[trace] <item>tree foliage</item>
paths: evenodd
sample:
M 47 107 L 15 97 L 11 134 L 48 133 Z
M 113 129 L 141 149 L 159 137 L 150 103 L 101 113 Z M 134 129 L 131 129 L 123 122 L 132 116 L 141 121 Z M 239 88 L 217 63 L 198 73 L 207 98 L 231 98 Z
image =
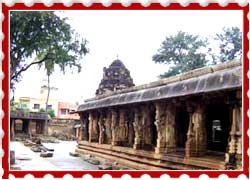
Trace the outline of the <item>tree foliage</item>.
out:
M 225 28 L 224 26 L 223 31 L 224 32 L 216 34 L 215 40 L 219 43 L 219 52 L 218 54 L 212 51 L 212 49 L 210 49 L 209 54 L 212 54 L 213 64 L 217 64 L 218 63 L 232 60 L 237 59 L 241 59 L 242 55 L 242 33 L 238 27 L 233 27 Z
M 86 47 L 87 41 L 79 36 L 70 26 L 70 25 L 65 22 L 66 18 L 61 18 L 52 11 L 12 11 L 10 14 L 10 68 L 11 88 L 14 88 L 14 84 L 21 79 L 21 73 L 25 71 L 37 63 L 40 67 L 44 66 L 47 73 L 49 75 L 53 72 L 56 64 L 60 67 L 61 71 L 65 72 L 65 67 L 77 67 L 79 72 L 82 69 L 80 64 L 83 57 L 89 51 Z M 29 62 L 27 59 L 36 57 Z
M 55 117 L 55 111 L 52 109 L 48 109 L 47 112 L 50 117 L 53 118 Z
M 207 62 L 205 58 L 206 54 L 201 52 L 201 49 L 206 46 L 206 41 L 199 38 L 201 37 L 197 36 L 191 35 L 190 34 L 180 31 L 174 36 L 169 36 L 163 41 L 159 50 L 158 49 L 158 53 L 153 56 L 153 61 L 157 63 L 162 63 L 170 65 L 170 67 L 168 71 L 161 75 L 159 76 L 162 78 L 171 76 L 188 71 L 198 68 L 203 67 L 206 63 Z

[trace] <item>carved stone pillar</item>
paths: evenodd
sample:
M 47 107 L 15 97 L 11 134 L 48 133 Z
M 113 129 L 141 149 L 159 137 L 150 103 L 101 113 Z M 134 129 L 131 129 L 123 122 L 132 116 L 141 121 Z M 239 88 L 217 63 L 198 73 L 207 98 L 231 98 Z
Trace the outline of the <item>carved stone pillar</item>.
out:
M 115 146 L 116 145 L 118 145 L 119 138 L 118 135 L 119 126 L 118 125 L 118 115 L 116 111 L 115 110 L 111 110 L 111 124 L 112 136 L 112 140 L 111 144 Z
M 191 114 L 190 112 L 190 121 L 188 133 L 188 137 L 186 147 L 186 157 L 197 156 L 205 155 L 203 154 L 206 152 L 207 140 L 206 130 L 205 123 L 204 114 L 205 106 L 201 104 L 200 103 L 197 107 L 196 105 L 194 112 Z
M 105 120 L 105 117 L 103 112 L 100 112 L 100 115 L 98 123 L 99 129 L 99 144 L 103 144 L 105 139 L 105 128 L 104 124 Z
M 93 134 L 93 128 L 94 114 L 95 113 L 91 112 L 89 114 L 89 133 L 88 131 L 89 137 L 89 142 L 91 142 L 93 137 L 92 138 Z
M 136 149 L 140 149 L 142 147 L 143 141 L 142 143 L 143 139 L 142 123 L 142 116 L 140 107 L 136 107 L 135 109 L 134 120 L 133 124 L 134 128 L 135 136 L 133 148 Z
M 143 141 L 142 139 L 144 145 L 151 146 L 152 144 L 152 128 L 151 124 L 150 109 L 148 105 L 144 105 L 142 108 L 142 123 L 141 121 L 142 131 L 143 136 L 142 134 Z
M 194 151 L 196 156 L 201 156 L 205 154 L 207 146 L 207 142 L 206 125 L 204 116 L 205 106 L 199 104 L 192 116 L 192 120 L 194 125 L 194 130 L 195 144 Z
M 175 121 L 175 117 L 176 111 L 175 107 L 171 104 L 168 104 L 166 108 L 165 114 L 166 126 L 166 138 L 165 136 L 166 147 L 165 152 L 167 153 L 171 152 L 175 152 L 176 150 L 176 137 L 175 128 L 176 130 Z
M 194 152 L 193 153 L 193 148 L 195 143 L 194 140 L 195 142 L 194 133 L 194 127 L 192 119 L 193 108 L 190 106 L 187 107 L 187 111 L 189 114 L 189 125 L 187 135 L 187 139 L 185 147 L 185 155 L 187 158 L 193 156 Z
M 128 122 L 127 122 L 128 120 L 126 116 L 126 110 L 124 109 L 120 109 L 119 114 L 120 112 L 119 125 L 119 141 L 123 144 L 127 143 L 128 141 Z
M 242 169 L 242 91 L 240 90 L 238 90 L 236 96 L 236 97 L 238 100 L 237 114 L 236 119 L 237 130 L 236 131 L 237 142 L 236 147 L 237 145 L 236 150 L 236 168 L 238 169 Z
M 105 131 L 107 144 L 111 144 L 112 140 L 112 130 L 111 123 L 112 119 L 111 116 L 112 118 L 112 113 L 109 111 L 107 111 L 107 118 L 105 122 L 104 121 L 105 125 Z
M 134 130 L 133 121 L 134 123 L 134 115 L 132 110 L 128 110 L 130 111 L 127 111 L 128 125 L 128 143 L 131 148 L 134 144 L 135 135 Z
M 163 153 L 165 151 L 166 141 L 166 129 L 165 112 L 166 114 L 165 108 L 165 104 L 161 103 L 156 103 L 155 105 L 156 109 L 155 126 L 156 124 L 157 134 L 157 142 L 156 146 L 155 151 L 156 154 Z
M 238 169 L 242 169 L 242 116 L 241 97 L 241 91 L 238 91 L 236 96 L 237 100 L 234 102 L 232 110 L 232 121 L 230 134 L 230 138 L 228 156 L 229 156 L 226 160 L 227 167 L 228 169 L 232 169 L 236 168 Z
M 242 123 L 242 109 L 243 108 L 239 107 L 237 109 L 238 113 L 237 111 L 237 120 L 236 120 L 238 127 L 237 126 L 236 137 L 237 141 L 236 142 L 236 168 L 238 169 L 242 169 L 242 125 L 241 127 Z

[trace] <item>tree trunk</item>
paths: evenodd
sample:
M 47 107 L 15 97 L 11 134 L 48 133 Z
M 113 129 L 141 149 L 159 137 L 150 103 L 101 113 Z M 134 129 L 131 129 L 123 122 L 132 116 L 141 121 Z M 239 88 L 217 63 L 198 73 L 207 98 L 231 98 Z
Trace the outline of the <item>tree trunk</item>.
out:
M 48 82 L 47 86 L 48 84 L 47 88 L 48 87 L 47 97 L 46 101 L 46 105 L 45 110 L 47 114 L 48 112 L 48 107 L 50 92 L 50 74 L 47 74 Z M 48 132 L 48 119 L 46 119 L 45 124 L 45 133 L 47 136 Z

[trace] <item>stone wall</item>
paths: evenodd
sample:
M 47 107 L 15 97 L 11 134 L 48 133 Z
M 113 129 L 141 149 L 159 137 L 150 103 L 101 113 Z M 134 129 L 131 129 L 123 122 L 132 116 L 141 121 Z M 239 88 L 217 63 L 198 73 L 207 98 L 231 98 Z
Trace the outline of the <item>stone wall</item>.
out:
M 48 135 L 51 136 L 59 138 L 57 139 L 66 140 L 72 140 L 77 138 L 76 135 L 76 128 L 74 128 L 75 125 L 79 123 L 81 123 L 77 120 L 57 120 L 53 119 L 55 120 L 50 120 L 48 124 Z

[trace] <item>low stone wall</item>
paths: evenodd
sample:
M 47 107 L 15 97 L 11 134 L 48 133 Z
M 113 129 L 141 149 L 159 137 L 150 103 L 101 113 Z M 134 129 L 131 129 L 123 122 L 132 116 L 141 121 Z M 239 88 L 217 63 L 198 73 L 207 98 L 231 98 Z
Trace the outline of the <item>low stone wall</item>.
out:
M 54 120 L 50 120 L 48 124 L 48 135 L 51 136 L 55 137 L 61 140 L 75 140 L 76 138 L 76 134 L 74 126 L 79 123 L 81 123 L 77 120 L 60 120 L 52 119 Z

